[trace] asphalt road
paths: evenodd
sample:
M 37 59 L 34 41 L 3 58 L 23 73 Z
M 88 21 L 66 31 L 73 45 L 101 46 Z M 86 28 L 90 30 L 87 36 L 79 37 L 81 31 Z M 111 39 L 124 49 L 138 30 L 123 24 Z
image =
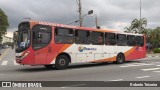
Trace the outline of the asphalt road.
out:
M 67 69 L 63 70 L 47 69 L 45 67 L 41 66 L 29 66 L 17 65 L 14 61 L 15 55 L 14 50 L 9 48 L 9 49 L 4 50 L 1 57 L 0 58 L 0 81 L 160 81 L 160 57 L 150 57 L 139 60 L 131 61 L 130 61 L 123 64 L 101 63 L 103 64 L 82 64 L 72 65 Z M 58 87 L 53 89 L 55 90 L 64 89 L 68 89 L 68 90 L 72 89 L 74 90 L 75 89 L 73 88 L 65 86 L 63 87 Z M 131 88 L 114 88 L 114 90 L 126 90 L 130 89 L 133 90 L 137 89 L 139 88 L 133 88 L 129 87 Z M 1 89 L 8 90 L 17 90 L 22 89 L 27 90 L 23 88 L 3 88 Z M 35 90 L 40 90 L 40 89 L 44 90 L 44 88 L 31 88 Z M 142 90 L 141 89 L 149 90 L 151 89 L 145 88 L 144 87 L 139 89 Z M 83 89 L 88 89 L 83 87 L 84 88 L 74 88 L 80 90 Z M 45 88 L 45 90 L 49 90 L 52 88 Z M 92 88 L 93 90 L 97 90 L 96 88 Z M 112 89 L 108 87 L 107 87 L 107 89 Z M 102 88 L 100 89 L 105 89 L 106 90 L 106 88 Z M 158 89 L 156 88 L 151 88 L 154 89 Z M 78 85 L 80 84 L 75 84 Z

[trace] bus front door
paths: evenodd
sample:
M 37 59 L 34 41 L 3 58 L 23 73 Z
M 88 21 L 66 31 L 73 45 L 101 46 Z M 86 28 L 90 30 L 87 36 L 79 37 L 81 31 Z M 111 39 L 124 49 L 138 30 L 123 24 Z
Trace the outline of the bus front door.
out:
M 46 64 L 47 59 L 46 61 L 47 58 L 48 48 L 42 48 L 44 49 L 36 50 L 35 53 L 35 64 Z

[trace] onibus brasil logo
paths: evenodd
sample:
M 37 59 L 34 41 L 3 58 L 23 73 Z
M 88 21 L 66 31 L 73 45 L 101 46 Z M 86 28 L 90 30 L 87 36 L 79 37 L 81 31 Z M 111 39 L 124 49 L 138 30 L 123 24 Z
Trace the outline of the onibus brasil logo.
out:
M 78 49 L 80 53 L 81 52 L 82 52 L 86 50 L 88 51 L 91 50 L 89 51 L 94 50 L 98 50 L 95 48 L 89 48 L 81 46 L 80 45 Z

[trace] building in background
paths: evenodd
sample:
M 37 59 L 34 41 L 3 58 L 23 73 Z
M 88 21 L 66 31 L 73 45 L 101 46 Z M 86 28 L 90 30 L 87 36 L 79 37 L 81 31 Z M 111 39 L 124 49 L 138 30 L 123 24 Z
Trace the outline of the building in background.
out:
M 1 44 L 7 43 L 10 42 L 8 43 L 13 43 L 13 38 L 5 36 L 2 36 L 2 40 Z

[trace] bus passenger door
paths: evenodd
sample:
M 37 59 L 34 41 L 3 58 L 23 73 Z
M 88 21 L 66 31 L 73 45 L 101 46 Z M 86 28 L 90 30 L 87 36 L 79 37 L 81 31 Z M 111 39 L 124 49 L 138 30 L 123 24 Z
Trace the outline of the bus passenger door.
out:
M 33 43 L 32 46 L 35 53 L 34 52 L 35 56 L 35 64 L 47 64 L 47 61 L 48 49 L 49 51 L 48 47 L 51 40 L 51 29 L 52 31 L 51 27 L 47 26 L 39 25 L 35 26 L 33 28 L 33 41 L 32 39 Z
M 47 55 L 48 51 L 48 48 L 42 48 L 44 49 L 36 50 L 35 53 L 35 64 L 46 64 Z

